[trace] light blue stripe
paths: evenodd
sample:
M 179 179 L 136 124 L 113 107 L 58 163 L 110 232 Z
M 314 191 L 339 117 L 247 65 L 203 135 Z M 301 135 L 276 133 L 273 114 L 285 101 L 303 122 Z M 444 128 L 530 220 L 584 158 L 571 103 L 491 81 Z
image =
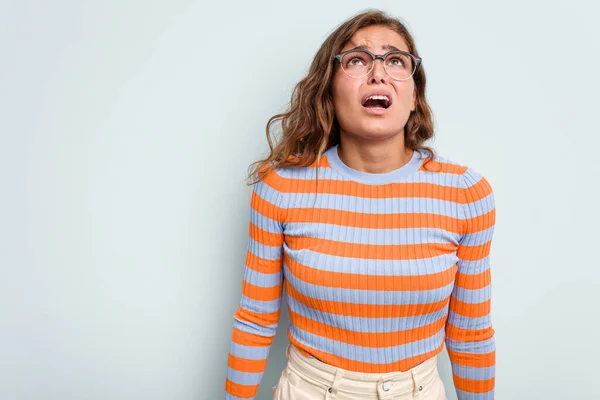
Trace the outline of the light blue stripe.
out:
M 459 400 L 494 400 L 495 392 L 494 390 L 488 392 L 482 393 L 476 393 L 466 392 L 456 388 L 456 392 Z
M 461 234 L 449 232 L 445 230 L 436 228 L 396 228 L 392 229 L 376 228 L 365 228 L 345 226 L 325 223 L 299 223 L 289 222 L 286 226 L 286 235 L 293 236 L 309 236 L 315 238 L 331 240 L 333 238 L 338 241 L 349 243 L 363 244 L 394 245 L 424 244 L 433 242 L 457 244 Z
M 281 283 L 283 279 L 283 275 L 280 271 L 279 273 L 267 274 L 255 271 L 247 267 L 244 271 L 244 280 L 253 285 L 259 287 L 268 288 L 275 287 Z
M 451 363 L 452 369 L 454 374 L 462 378 L 477 380 L 487 380 L 495 377 L 495 366 L 478 368 L 476 367 L 463 366 L 453 363 Z
M 249 237 L 248 240 L 248 249 L 251 253 L 260 258 L 267 260 L 278 260 L 282 258 L 283 250 L 283 246 L 268 246 L 260 243 Z
M 459 260 L 455 253 L 447 253 L 436 257 L 421 259 L 387 260 L 383 259 L 370 259 L 332 255 L 320 253 L 307 249 L 292 250 L 286 246 L 286 253 L 291 259 L 298 260 L 302 264 L 307 262 L 303 260 L 310 260 L 311 268 L 321 271 L 356 274 L 374 276 L 414 276 L 431 274 L 446 270 L 454 266 Z
M 460 202 L 427 197 L 389 197 L 383 198 L 361 197 L 347 194 L 325 193 L 319 192 L 318 195 L 313 192 L 305 193 L 292 193 L 286 194 L 289 204 L 299 208 L 312 208 L 367 213 L 376 215 L 381 214 L 406 214 L 425 210 L 429 213 L 444 216 L 457 218 L 460 214 L 459 209 L 464 206 Z
M 255 400 L 255 397 L 247 398 L 242 398 L 231 395 L 227 393 L 226 392 L 224 399 L 225 400 Z
M 454 289 L 453 296 L 459 300 L 466 303 L 475 304 L 480 303 L 486 301 L 491 298 L 491 283 L 485 287 L 481 289 L 472 290 L 463 288 L 456 286 Z
M 262 347 L 246 346 L 231 342 L 230 352 L 233 356 L 246 359 L 253 360 L 264 360 L 268 358 L 270 347 Z
M 252 191 L 256 193 L 259 197 L 272 204 L 276 206 L 280 206 L 282 195 L 279 191 L 271 187 L 263 181 L 260 181 L 252 186 Z
M 269 232 L 278 234 L 282 233 L 282 228 L 279 222 L 261 214 L 257 211 L 251 208 L 251 214 L 250 221 L 259 228 Z
M 492 240 L 493 235 L 494 231 L 494 226 L 490 227 L 490 228 L 477 232 L 464 234 L 460 241 L 461 244 L 467 246 L 477 246 L 482 245 Z
M 436 172 L 434 173 L 427 171 L 417 171 L 410 176 L 410 182 L 423 183 L 429 183 L 458 188 L 462 187 L 460 183 L 460 175 L 451 173 Z M 316 168 L 311 167 L 309 168 L 278 168 L 277 172 L 281 176 L 288 179 L 293 179 L 309 181 L 317 180 Z M 318 172 L 318 176 L 319 180 L 325 179 L 330 180 L 349 181 L 349 178 L 341 174 L 332 168 L 321 166 Z
M 476 354 L 486 354 L 491 352 L 495 350 L 495 339 L 493 335 L 491 338 L 481 341 L 468 341 L 464 342 L 456 341 L 446 337 L 445 341 L 446 347 L 450 350 L 458 352 Z
M 454 285 L 454 282 L 438 289 L 419 291 L 401 291 L 366 290 L 325 287 L 307 283 L 295 277 L 284 263 L 284 271 L 285 277 L 294 288 L 300 293 L 318 300 L 335 301 L 348 303 L 363 304 L 401 305 L 406 304 L 428 304 L 448 299 Z
M 464 274 L 477 274 L 481 273 L 490 268 L 490 255 L 478 260 L 458 260 L 457 262 L 459 271 Z
M 493 193 L 489 193 L 488 195 L 478 200 L 467 203 L 463 205 L 463 208 L 465 213 L 464 218 L 468 219 L 480 216 L 485 214 L 495 208 Z
M 341 357 L 356 361 L 377 364 L 388 364 L 411 357 L 427 353 L 439 347 L 442 343 L 444 336 L 444 330 L 442 329 L 437 333 L 431 337 L 413 342 L 394 346 L 380 348 L 352 345 L 312 334 L 301 329 L 290 323 L 289 332 L 294 338 L 310 347 Z
M 273 337 L 275 336 L 278 323 L 273 324 L 269 325 L 260 325 L 249 321 L 245 321 L 235 318 L 234 321 L 234 328 L 247 333 L 267 337 Z
M 281 297 L 274 300 L 268 301 L 261 301 L 250 298 L 244 295 L 241 296 L 240 305 L 241 307 L 251 312 L 260 313 L 266 314 L 275 312 L 280 309 L 281 303 Z
M 263 372 L 259 373 L 251 373 L 238 371 L 232 368 L 227 368 L 227 372 L 226 377 L 231 381 L 243 385 L 255 385 L 259 384 L 263 374 Z
M 491 326 L 491 317 L 489 313 L 483 317 L 472 318 L 460 315 L 452 311 L 448 311 L 448 318 L 447 322 L 458 328 L 469 329 L 474 330 L 479 329 L 483 329 L 487 328 Z
M 385 173 L 370 173 L 361 171 L 348 167 L 339 157 L 337 149 L 339 145 L 334 145 L 324 153 L 331 166 L 339 173 L 359 182 L 367 184 L 382 184 L 395 182 L 403 178 L 408 178 L 416 172 L 422 163 L 422 159 L 426 156 L 419 151 L 414 151 L 410 160 L 401 167 Z

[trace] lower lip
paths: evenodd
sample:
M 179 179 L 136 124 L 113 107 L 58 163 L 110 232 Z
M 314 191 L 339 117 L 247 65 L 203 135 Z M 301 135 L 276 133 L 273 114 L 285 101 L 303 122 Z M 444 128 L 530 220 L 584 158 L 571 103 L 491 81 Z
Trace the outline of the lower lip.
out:
M 377 108 L 371 107 L 363 107 L 367 113 L 374 115 L 383 115 L 388 111 L 391 106 L 386 109 L 384 108 L 375 107 Z

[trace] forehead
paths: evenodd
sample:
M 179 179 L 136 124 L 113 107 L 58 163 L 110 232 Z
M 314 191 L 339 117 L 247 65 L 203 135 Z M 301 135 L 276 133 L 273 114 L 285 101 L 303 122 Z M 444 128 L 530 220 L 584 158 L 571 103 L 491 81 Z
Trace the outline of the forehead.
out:
M 343 48 L 342 51 L 348 50 L 360 46 L 365 46 L 372 51 L 388 51 L 394 48 L 393 47 L 406 51 L 410 51 L 402 36 L 390 28 L 379 26 L 368 26 L 370 27 L 363 28 L 356 32 Z

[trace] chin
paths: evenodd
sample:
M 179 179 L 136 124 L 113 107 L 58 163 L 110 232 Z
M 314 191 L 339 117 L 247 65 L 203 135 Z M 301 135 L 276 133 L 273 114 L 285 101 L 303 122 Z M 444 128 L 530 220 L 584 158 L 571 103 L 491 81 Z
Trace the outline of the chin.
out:
M 378 121 L 372 121 L 374 122 L 367 123 L 362 125 L 360 130 L 365 133 L 373 135 L 391 135 L 398 132 L 402 130 L 402 128 L 398 128 L 397 125 L 388 122 Z
M 375 128 L 369 129 L 369 127 L 365 127 L 355 132 L 359 132 L 354 135 L 363 139 L 372 140 L 378 140 L 387 139 L 395 135 L 399 132 L 394 129 L 389 129 Z

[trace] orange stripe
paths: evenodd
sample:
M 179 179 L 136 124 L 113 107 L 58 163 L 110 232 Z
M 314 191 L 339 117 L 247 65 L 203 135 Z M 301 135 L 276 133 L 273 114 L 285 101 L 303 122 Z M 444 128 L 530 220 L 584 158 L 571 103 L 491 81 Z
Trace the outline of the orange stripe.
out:
M 302 294 L 286 281 L 286 290 L 287 294 L 299 302 L 317 311 L 330 313 L 338 315 L 370 318 L 377 317 L 384 317 L 393 318 L 414 316 L 431 313 L 438 311 L 445 307 L 448 302 L 448 298 L 434 303 L 426 304 L 396 304 L 388 305 L 347 303 L 327 300 L 316 299 Z
M 313 349 L 304 345 L 296 340 L 288 330 L 287 334 L 290 341 L 297 347 L 307 353 L 328 364 L 341 368 L 354 371 L 360 371 L 368 373 L 382 373 L 402 371 L 406 371 L 424 361 L 440 353 L 443 349 L 443 343 L 437 348 L 429 352 L 419 355 L 401 360 L 388 364 L 378 364 L 356 361 Z
M 456 285 L 464 289 L 475 290 L 484 288 L 491 284 L 491 274 L 489 268 L 478 274 L 465 274 L 458 272 L 456 275 Z
M 266 367 L 267 363 L 267 359 L 261 360 L 255 360 L 240 358 L 230 354 L 228 356 L 228 366 L 233 369 L 241 372 L 252 373 L 259 373 L 264 371 Z
M 254 312 L 245 309 L 239 306 L 234 316 L 237 319 L 254 323 L 260 325 L 266 326 L 274 324 L 278 322 L 280 317 L 280 310 L 272 313 L 262 313 Z
M 262 301 L 270 301 L 275 300 L 281 297 L 283 285 L 281 283 L 276 286 L 272 287 L 264 287 L 256 286 L 244 280 L 242 286 L 242 293 L 248 297 L 255 300 Z
M 444 271 L 424 276 L 423 275 L 411 276 L 394 276 L 372 275 L 336 272 L 320 270 L 307 266 L 302 265 L 289 257 L 285 255 L 285 262 L 291 272 L 299 279 L 307 283 L 325 287 L 381 291 L 385 290 L 390 291 L 396 290 L 409 291 L 432 290 L 443 287 L 453 282 L 456 269 L 454 266 Z
M 496 351 L 494 350 L 489 353 L 480 354 L 466 353 L 453 351 L 447 348 L 447 351 L 450 359 L 455 363 L 459 365 L 470 367 L 477 367 L 481 368 L 494 366 L 496 361 Z
M 277 173 L 277 171 L 273 170 L 265 177 L 264 177 L 263 181 L 269 186 L 274 189 L 278 191 L 281 191 L 281 187 L 284 185 L 287 178 L 285 178 Z M 267 168 L 263 168 L 264 171 Z
M 269 347 L 272 343 L 274 338 L 273 336 L 269 337 L 258 335 L 251 334 L 240 330 L 236 328 L 233 328 L 232 335 L 232 341 L 238 344 L 246 346 L 265 347 Z
M 303 162 L 302 158 L 295 155 L 291 154 L 287 156 L 286 161 L 282 161 L 279 165 L 283 167 L 294 167 L 302 164 Z M 320 167 L 325 168 L 330 166 L 327 160 L 326 156 L 323 155 L 320 159 Z M 317 161 L 316 158 L 312 163 L 308 165 L 303 165 L 309 168 L 316 167 Z
M 495 208 L 486 213 L 472 218 L 468 218 L 464 220 L 470 228 L 469 227 L 469 232 L 477 232 L 485 230 L 493 226 L 495 222 Z
M 481 177 L 481 179 L 477 183 L 464 189 L 465 193 L 466 201 L 470 203 L 471 202 L 479 201 L 489 195 L 493 191 L 489 182 L 485 177 Z
M 330 165 L 329 161 L 326 156 L 322 156 L 320 161 L 320 165 L 319 166 L 324 168 L 327 167 L 327 168 L 331 168 L 331 163 Z M 316 167 L 316 162 L 311 165 L 311 166 Z
M 351 181 L 343 181 L 332 179 L 318 179 L 319 187 L 315 188 L 315 179 L 286 178 L 272 171 L 264 178 L 264 182 L 280 191 L 288 193 L 303 193 L 314 192 L 317 188 L 320 193 L 347 193 L 349 189 L 351 193 L 360 193 L 367 197 L 375 198 L 392 197 L 411 197 L 407 193 L 414 192 L 416 186 L 428 186 L 434 189 L 427 190 L 426 193 L 433 193 L 433 197 L 439 197 L 439 193 L 443 193 L 442 199 L 462 203 L 464 198 L 461 194 L 464 188 L 456 188 L 428 183 L 393 183 L 375 186 Z M 469 168 L 459 165 L 430 159 L 425 169 L 421 164 L 419 171 L 432 171 L 449 174 L 462 175 Z M 301 158 L 291 154 L 281 166 L 297 166 Z M 333 168 L 324 154 L 318 161 L 320 168 Z M 473 187 L 477 190 L 485 189 L 486 180 Z M 308 167 L 316 168 L 318 160 L 314 160 Z M 386 191 L 386 194 L 381 194 L 382 189 Z M 264 165 L 263 170 L 267 169 L 268 165 Z M 398 192 L 406 195 L 398 196 Z
M 455 164 L 444 162 L 437 160 L 432 160 L 427 163 L 427 167 L 424 168 L 424 163 L 420 166 L 419 171 L 430 171 L 442 173 L 462 175 L 467 169 L 467 167 Z
M 249 236 L 254 240 L 261 244 L 268 246 L 280 246 L 283 244 L 284 236 L 282 233 L 275 233 L 264 230 L 260 228 L 256 225 L 251 222 L 249 224 Z
M 328 209 L 324 208 L 309 208 L 288 208 L 289 215 L 287 221 L 298 223 L 324 223 L 347 227 L 353 227 L 369 229 L 393 229 L 426 228 L 442 229 L 449 232 L 456 233 L 460 233 L 463 228 L 464 220 L 444 215 L 429 213 L 393 213 L 377 214 L 352 211 Z
M 343 181 L 335 179 L 329 179 L 319 178 L 318 182 L 314 179 L 286 178 L 278 175 L 276 186 L 280 191 L 287 193 L 313 193 L 316 191 L 323 194 L 351 194 L 361 198 L 380 199 L 393 197 L 398 198 L 405 198 L 414 197 L 416 193 L 422 194 L 422 197 L 454 202 L 461 204 L 465 203 L 464 188 L 448 186 L 425 182 L 398 182 L 380 185 L 374 185 L 364 184 L 353 181 Z
M 491 310 L 491 298 L 485 301 L 480 303 L 469 303 L 463 302 L 454 297 L 450 300 L 450 310 L 460 315 L 471 318 L 476 318 L 485 316 L 489 314 Z
M 490 391 L 494 389 L 495 383 L 495 377 L 485 380 L 474 380 L 460 377 L 454 374 L 453 375 L 453 380 L 456 388 L 460 390 L 473 393 L 485 393 Z
M 451 339 L 457 341 L 464 342 L 468 342 L 481 341 L 489 339 L 494 335 L 494 330 L 491 326 L 486 328 L 480 329 L 465 329 L 457 327 L 447 322 L 446 327 L 446 336 Z
M 298 348 L 298 349 L 300 352 L 301 353 L 306 356 L 309 357 L 313 356 L 305 350 L 301 348 Z
M 491 240 L 481 245 L 471 246 L 462 245 L 458 247 L 457 254 L 458 257 L 463 260 L 474 261 L 482 259 L 490 254 Z
M 234 396 L 241 398 L 253 398 L 256 394 L 258 390 L 259 385 L 244 385 L 233 382 L 226 378 L 225 389 L 228 393 Z
M 260 197 L 257 193 L 253 191 L 251 197 L 251 207 L 262 215 L 266 217 L 275 221 L 280 220 L 281 209 L 275 205 L 271 203 Z
M 251 252 L 247 250 L 245 265 L 252 270 L 260 273 L 269 274 L 277 273 L 281 272 L 282 268 L 282 258 L 271 260 L 265 259 L 257 256 Z
M 307 318 L 290 310 L 289 309 L 290 319 L 294 321 L 294 326 L 309 333 L 347 344 L 373 348 L 381 348 L 400 345 L 429 338 L 439 332 L 444 326 L 446 318 L 441 318 L 434 322 L 424 326 L 402 331 L 390 332 L 360 332 L 348 330 L 337 327 L 331 326 L 321 322 Z

